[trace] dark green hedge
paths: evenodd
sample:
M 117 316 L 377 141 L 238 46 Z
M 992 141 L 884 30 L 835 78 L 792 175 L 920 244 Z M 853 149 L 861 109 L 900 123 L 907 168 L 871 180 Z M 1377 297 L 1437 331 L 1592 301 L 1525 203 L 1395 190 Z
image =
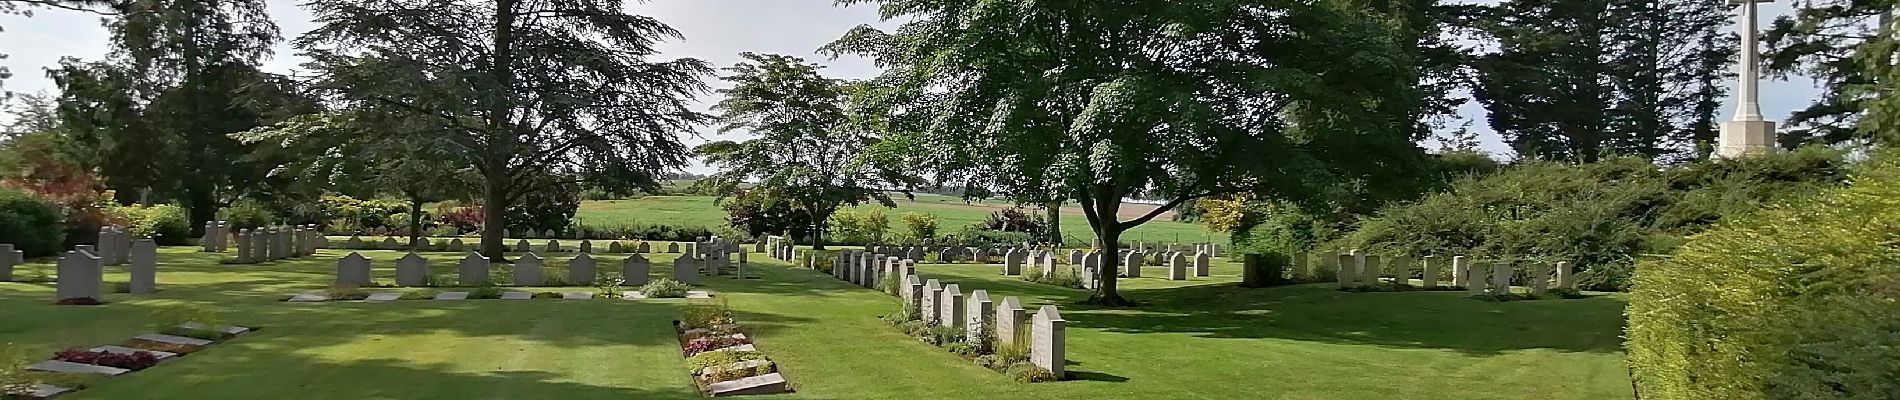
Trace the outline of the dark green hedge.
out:
M 1829 190 L 1813 198 L 1740 216 L 1726 216 L 1716 227 L 1688 239 L 1673 255 L 1644 261 L 1637 266 L 1629 307 L 1628 349 L 1630 365 L 1641 397 L 1646 400 L 1759 399 L 1900 399 L 1900 309 L 1900 206 L 1900 157 L 1882 155 L 1855 174 L 1852 187 Z
M 65 227 L 62 223 L 61 211 L 57 206 L 39 198 L 18 190 L 9 188 L 0 188 L 0 243 L 11 243 L 27 257 L 35 257 L 53 255 L 60 251 L 65 237 Z

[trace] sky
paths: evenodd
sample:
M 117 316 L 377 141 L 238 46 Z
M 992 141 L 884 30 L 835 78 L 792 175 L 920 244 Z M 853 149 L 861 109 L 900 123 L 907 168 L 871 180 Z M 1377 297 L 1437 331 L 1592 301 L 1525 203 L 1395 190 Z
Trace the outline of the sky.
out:
M 797 56 L 826 66 L 825 73 L 834 78 L 870 78 L 881 71 L 868 60 L 852 57 L 834 59 L 816 54 L 817 49 L 858 25 L 894 26 L 879 21 L 875 6 L 838 7 L 830 0 L 654 0 L 629 6 L 633 13 L 654 17 L 680 31 L 686 38 L 661 44 L 658 59 L 698 58 L 723 68 L 739 61 L 741 52 L 773 53 Z M 14 77 L 4 82 L 4 89 L 15 93 L 54 92 L 56 88 L 42 70 L 56 65 L 63 56 L 97 61 L 107 52 L 107 34 L 96 15 L 44 8 L 31 17 L 0 14 L 0 52 L 11 56 L 0 63 L 12 69 Z M 1821 92 L 1809 81 L 1798 77 L 1790 81 L 1763 81 L 1761 105 L 1764 117 L 1778 121 L 1806 105 Z M 287 39 L 312 29 L 310 14 L 298 6 L 299 1 L 268 0 L 268 9 Z M 1508 158 L 1512 152 L 1484 121 L 1482 107 L 1470 101 L 1458 112 L 1461 118 L 1472 120 L 1471 129 L 1480 135 L 1483 150 Z M 303 60 L 284 40 L 276 48 L 276 55 L 264 64 L 266 71 L 296 75 Z M 689 145 L 715 140 L 743 138 L 743 133 L 718 135 L 713 127 L 704 127 L 696 137 L 686 138 Z M 1765 23 L 1790 11 L 1789 2 L 1762 3 L 1761 20 Z M 699 97 L 702 112 L 718 99 L 714 94 Z M 687 169 L 696 173 L 712 172 L 710 168 L 698 164 Z M 1732 110 L 1732 101 L 1724 110 L 1724 121 Z M 713 81 L 714 88 L 726 87 L 723 82 Z

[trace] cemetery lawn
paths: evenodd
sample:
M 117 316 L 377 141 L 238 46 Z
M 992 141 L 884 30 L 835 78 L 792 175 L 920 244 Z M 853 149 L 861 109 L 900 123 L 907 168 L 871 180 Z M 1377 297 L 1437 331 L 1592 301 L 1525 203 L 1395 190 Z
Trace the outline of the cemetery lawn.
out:
M 596 226 L 608 226 L 632 224 L 651 224 L 710 227 L 725 226 L 727 214 L 716 204 L 712 196 L 649 196 L 624 200 L 583 201 L 575 219 L 577 223 Z M 898 208 L 885 209 L 892 233 L 905 232 L 901 216 L 904 212 L 918 212 L 938 216 L 940 234 L 952 233 L 965 226 L 984 221 L 992 212 L 1012 207 L 1009 202 L 989 201 L 969 205 L 956 197 L 922 193 L 914 199 L 896 198 Z M 1228 243 L 1228 235 L 1224 233 L 1210 233 L 1199 224 L 1170 221 L 1165 215 L 1122 234 L 1123 241 L 1160 241 L 1184 243 L 1203 242 Z M 1079 208 L 1066 205 L 1061 221 L 1063 234 L 1068 237 L 1068 243 L 1088 244 L 1094 236 Z M 1145 211 L 1144 205 L 1130 204 L 1127 209 Z M 860 206 L 859 209 L 882 208 L 878 206 Z
M 876 318 L 897 309 L 898 299 L 761 257 L 752 257 L 754 280 L 707 277 L 703 286 L 732 308 L 763 351 L 770 354 L 799 392 L 770 398 L 837 399 L 993 398 L 998 399 L 1610 399 L 1631 398 L 1620 345 L 1622 298 L 1608 295 L 1585 299 L 1497 303 L 1466 299 L 1456 292 L 1340 293 L 1327 284 L 1245 290 L 1232 285 L 1236 268 L 1217 258 L 1214 277 L 1176 282 L 1153 278 L 1124 280 L 1125 296 L 1148 303 L 1138 309 L 1102 310 L 1073 305 L 1085 293 L 997 276 L 995 266 L 922 264 L 918 273 L 1001 295 L 1021 296 L 1028 307 L 1057 302 L 1067 319 L 1070 381 L 1022 385 L 933 346 L 908 338 Z M 324 288 L 334 277 L 334 261 L 348 252 L 327 249 L 314 258 L 244 266 L 222 266 L 188 248 L 161 249 L 158 295 L 114 294 L 100 307 L 52 306 L 50 284 L 0 283 L 0 342 L 9 351 L 40 359 L 62 346 L 110 344 L 151 329 L 154 310 L 180 305 L 216 310 L 225 322 L 264 327 L 260 331 L 149 370 L 103 381 L 64 399 L 471 399 L 475 398 L 700 399 L 687 377 L 670 324 L 687 300 L 562 300 L 292 304 L 277 301 L 285 295 Z M 396 252 L 368 251 L 380 282 L 389 280 Z M 432 268 L 446 275 L 456 254 L 432 253 Z M 107 281 L 126 279 L 120 267 L 108 267 Z M 32 276 L 49 266 L 34 263 L 21 275 Z M 604 255 L 601 266 L 618 265 L 620 255 Z M 656 262 L 654 276 L 670 272 L 670 263 Z

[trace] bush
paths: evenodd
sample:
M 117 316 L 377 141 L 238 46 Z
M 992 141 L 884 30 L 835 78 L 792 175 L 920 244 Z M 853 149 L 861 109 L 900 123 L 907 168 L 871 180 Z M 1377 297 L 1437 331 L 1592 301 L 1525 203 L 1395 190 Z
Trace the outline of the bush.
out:
M 696 304 L 686 307 L 683 312 L 681 322 L 686 329 L 711 329 L 723 325 L 734 324 L 729 305 L 721 304 Z
M 119 354 L 102 351 L 93 351 L 81 348 L 69 348 L 55 353 L 54 359 L 62 361 L 111 367 L 137 371 L 156 365 L 159 361 L 153 353 L 142 351 L 135 351 L 128 354 Z
M 958 327 L 948 326 L 933 326 L 924 330 L 921 338 L 924 342 L 939 346 L 948 346 L 952 344 L 964 342 L 966 332 Z
M 1041 267 L 1027 266 L 1022 276 L 1024 280 L 1036 283 L 1078 289 L 1084 289 L 1084 283 L 1080 274 L 1069 268 L 1057 268 L 1052 272 L 1045 274 Z
M 698 238 L 717 236 L 729 238 L 745 237 L 735 232 L 701 226 L 678 226 L 635 223 L 631 224 L 605 225 L 583 225 L 579 227 L 589 239 L 606 240 L 635 240 L 689 242 L 694 241 Z
M 21 191 L 9 188 L 0 188 L 0 243 L 11 243 L 27 257 L 36 257 L 56 254 L 62 249 L 66 234 L 62 222 L 61 211 L 56 205 Z
M 1004 371 L 1004 374 L 1017 382 L 1024 383 L 1045 382 L 1057 380 L 1051 371 L 1038 367 L 1031 363 L 1027 362 L 1018 362 L 1009 365 Z
M 234 232 L 240 229 L 252 229 L 269 226 L 279 219 L 270 208 L 261 202 L 250 199 L 241 199 L 220 209 L 217 213 L 217 218 L 230 224 Z
M 151 237 L 158 245 L 167 246 L 187 245 L 190 238 L 191 223 L 185 209 L 175 205 L 158 205 L 149 207 L 137 205 L 132 206 L 114 207 L 108 211 L 115 222 L 125 224 L 135 237 Z
M 829 237 L 825 240 L 828 244 L 857 245 L 880 243 L 885 239 L 888 231 L 889 223 L 887 214 L 883 208 L 867 208 L 855 209 L 847 208 L 836 211 L 827 221 Z
M 900 216 L 907 230 L 906 234 L 911 238 L 919 240 L 927 240 L 935 237 L 939 225 L 938 219 L 935 215 L 915 212 L 905 212 Z
M 790 201 L 775 198 L 772 192 L 765 190 L 749 190 L 721 200 L 720 205 L 726 211 L 728 225 L 753 237 L 778 234 L 789 234 L 793 237 L 808 237 L 813 223 L 809 213 L 794 209 Z
M 1690 238 L 1674 254 L 1638 263 L 1629 305 L 1628 349 L 1632 374 L 1639 392 L 1644 399 L 1890 399 L 1895 397 L 1894 377 L 1900 376 L 1900 350 L 1900 291 L 1894 290 L 1900 271 L 1900 248 L 1894 247 L 1894 232 L 1900 232 L 1900 156 L 1890 153 L 1878 155 L 1854 175 L 1854 186 L 1827 190 L 1815 197 L 1739 216 L 1725 217 L 1718 227 Z
M 1535 262 L 1574 261 L 1588 290 L 1624 290 L 1627 266 L 1644 254 L 1665 254 L 1681 243 L 1680 238 L 1702 230 L 1727 215 L 1835 186 L 1841 181 L 1842 152 L 1820 148 L 1809 148 L 1790 152 L 1661 169 L 1644 159 L 1624 158 L 1580 165 L 1540 162 L 1521 164 L 1498 174 L 1456 181 L 1447 192 L 1430 195 L 1415 203 L 1389 207 L 1360 222 L 1357 232 L 1326 246 L 1331 250 L 1360 249 L 1392 255 L 1462 255 L 1484 258 L 1517 258 Z
M 504 219 L 510 229 L 531 229 L 537 232 L 552 230 L 559 232 L 568 229 L 580 204 L 580 186 L 571 182 L 562 184 L 542 185 L 540 189 L 527 192 L 521 199 L 508 207 Z M 557 177 L 542 177 L 543 180 L 566 179 Z
M 652 281 L 642 287 L 641 292 L 650 298 L 683 298 L 690 288 L 687 284 L 668 278 L 661 278 Z

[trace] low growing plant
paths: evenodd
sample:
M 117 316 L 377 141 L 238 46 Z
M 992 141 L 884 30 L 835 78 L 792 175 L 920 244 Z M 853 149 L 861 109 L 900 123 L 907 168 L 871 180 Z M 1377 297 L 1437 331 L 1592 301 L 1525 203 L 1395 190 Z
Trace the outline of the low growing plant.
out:
M 755 351 L 722 351 L 718 352 L 705 352 L 696 354 L 687 358 L 688 369 L 696 374 L 705 368 L 721 366 L 744 361 L 757 360 L 766 358 L 763 353 Z
M 723 302 L 716 304 L 693 304 L 684 308 L 681 321 L 686 329 L 709 329 L 717 326 L 730 324 L 734 323 L 729 306 Z
M 183 355 L 192 353 L 201 350 L 203 347 L 163 342 L 152 341 L 140 339 L 131 339 L 122 345 L 126 347 L 149 351 L 156 351 L 165 352 Z
M 694 355 L 713 350 L 723 348 L 748 344 L 751 344 L 750 339 L 731 335 L 722 335 L 720 336 L 707 336 L 691 339 L 684 346 L 684 351 L 690 355 Z
M 1031 363 L 1027 362 L 1017 362 L 1011 364 L 1005 368 L 1004 373 L 1017 382 L 1024 383 L 1044 382 L 1058 380 L 1051 371 L 1038 367 Z
M 121 354 L 102 351 L 93 351 L 81 348 L 69 348 L 55 353 L 54 359 L 62 361 L 119 368 L 136 371 L 145 369 L 157 364 L 159 360 L 154 354 L 144 351 L 137 351 L 127 354 Z
M 690 287 L 684 283 L 671 279 L 665 278 L 661 278 L 652 281 L 642 287 L 641 291 L 649 298 L 684 298 Z
M 493 286 L 482 286 L 471 290 L 469 297 L 471 299 L 499 299 L 503 291 L 501 288 Z

